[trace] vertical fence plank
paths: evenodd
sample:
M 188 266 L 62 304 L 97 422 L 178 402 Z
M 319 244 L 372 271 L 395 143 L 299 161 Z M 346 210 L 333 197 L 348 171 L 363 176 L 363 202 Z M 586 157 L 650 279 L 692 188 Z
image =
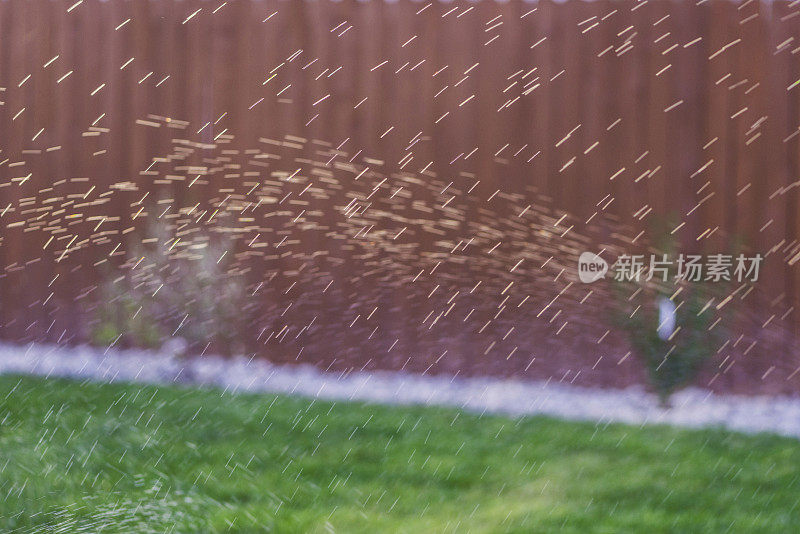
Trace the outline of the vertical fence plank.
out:
M 130 195 L 115 192 L 106 204 L 84 207 L 84 213 L 108 215 L 107 235 L 93 235 L 92 224 L 55 217 L 38 224 L 17 204 L 24 198 L 64 197 L 59 204 L 96 186 L 89 199 L 119 182 L 134 182 L 140 192 L 172 199 L 176 210 L 198 201 L 221 202 L 221 188 L 240 198 L 249 193 L 243 182 L 268 182 L 294 197 L 268 210 L 284 213 L 260 227 L 273 245 L 285 237 L 296 242 L 291 253 L 273 247 L 237 249 L 260 276 L 279 271 L 271 290 L 277 302 L 287 306 L 297 294 L 278 295 L 295 280 L 284 272 L 310 268 L 337 278 L 324 306 L 336 307 L 359 294 L 360 274 L 351 272 L 355 248 L 341 236 L 353 223 L 336 210 L 384 181 L 368 200 L 386 213 L 384 235 L 408 226 L 391 259 L 428 271 L 442 258 L 443 289 L 426 301 L 410 299 L 414 292 L 403 282 L 381 294 L 386 303 L 368 325 L 395 323 L 369 351 L 403 337 L 403 355 L 423 353 L 435 334 L 409 320 L 443 304 L 444 295 L 457 291 L 454 280 L 479 279 L 490 234 L 480 235 L 481 246 L 460 256 L 445 249 L 498 222 L 513 228 L 515 247 L 498 249 L 498 256 L 529 253 L 538 245 L 515 211 L 539 199 L 570 222 L 583 237 L 616 217 L 633 239 L 651 218 L 677 212 L 683 224 L 676 234 L 691 251 L 731 249 L 740 237 L 747 251 L 770 251 L 758 288 L 767 315 L 783 315 L 800 302 L 798 187 L 800 110 L 793 85 L 800 76 L 794 40 L 800 21 L 790 3 L 672 2 L 468 2 L 314 2 L 246 1 L 223 5 L 202 2 L 88 0 L 67 13 L 71 4 L 41 0 L 28 3 L 0 2 L 0 31 L 10 46 L 0 47 L 0 125 L 3 135 L 0 170 L 0 210 L 12 205 L 2 222 L 0 295 L 4 302 L 46 300 L 54 274 L 76 286 L 57 285 L 53 301 L 17 311 L 0 308 L 0 321 L 20 336 L 58 336 L 58 328 L 45 332 L 53 317 L 63 329 L 81 330 L 77 313 L 64 312 L 97 281 L 98 265 L 119 242 L 123 257 L 132 220 Z M 220 167 L 232 164 L 189 192 L 185 176 L 161 184 L 166 175 L 189 165 Z M 174 138 L 193 138 L 216 146 L 146 168 L 174 150 Z M 429 230 L 444 217 L 448 183 L 462 219 L 443 235 Z M 151 115 L 189 121 L 187 128 L 135 124 Z M 321 213 L 321 228 L 283 220 L 303 210 Z M 495 334 L 491 327 L 485 336 L 461 337 L 463 353 Z M 73 236 L 81 244 L 72 261 L 57 262 Z M 286 135 L 306 138 L 301 150 L 282 145 Z M 433 290 L 439 279 L 425 275 L 415 287 Z M 281 155 L 252 162 L 253 148 Z M 335 176 L 338 188 L 319 184 L 318 176 Z M 373 302 L 360 302 L 353 314 L 371 312 Z M 796 335 L 800 322 L 794 312 L 786 320 Z M 313 181 L 319 188 L 299 199 L 303 187 Z M 402 186 L 406 192 L 390 202 L 387 196 Z M 421 216 L 413 202 L 434 210 Z M 284 179 L 300 167 L 296 184 Z M 10 279 L 29 281 L 28 292 Z

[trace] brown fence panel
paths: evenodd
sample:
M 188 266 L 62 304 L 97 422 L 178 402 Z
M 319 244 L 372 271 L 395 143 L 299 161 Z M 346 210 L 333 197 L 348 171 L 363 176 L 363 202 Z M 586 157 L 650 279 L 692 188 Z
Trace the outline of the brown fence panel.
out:
M 290 359 L 301 353 L 326 362 L 364 357 L 365 364 L 419 368 L 528 372 L 534 357 L 548 361 L 539 373 L 576 372 L 586 363 L 564 356 L 582 352 L 618 362 L 627 349 L 613 334 L 602 347 L 594 342 L 608 329 L 601 300 L 567 278 L 581 249 L 645 246 L 649 221 L 676 216 L 675 234 L 687 251 L 757 251 L 767 256 L 758 287 L 737 289 L 734 307 L 754 312 L 760 326 L 728 344 L 747 354 L 750 375 L 768 373 L 777 388 L 795 388 L 800 378 L 794 340 L 800 325 L 798 182 L 800 125 L 797 5 L 787 2 L 636 2 L 627 0 L 511 2 L 248 1 L 212 4 L 206 1 L 2 0 L 0 8 L 0 336 L 20 340 L 86 340 L 86 310 L 96 301 L 98 280 L 128 261 L 130 240 L 157 218 L 234 236 L 235 269 L 248 279 L 260 317 L 252 326 L 269 357 Z M 614 363 L 607 375 L 634 376 Z M 227 215 L 217 226 L 207 221 L 216 210 Z

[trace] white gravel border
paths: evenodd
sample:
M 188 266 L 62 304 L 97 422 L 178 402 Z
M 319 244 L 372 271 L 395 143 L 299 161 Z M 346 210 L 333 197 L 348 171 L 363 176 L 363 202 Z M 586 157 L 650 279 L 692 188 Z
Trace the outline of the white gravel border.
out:
M 87 378 L 102 381 L 130 381 L 152 383 L 184 381 L 221 387 L 231 392 L 244 391 L 292 394 L 328 400 L 362 401 L 402 405 L 406 404 L 450 406 L 481 413 L 496 413 L 516 416 L 542 414 L 564 419 L 635 424 L 659 423 L 685 427 L 721 427 L 749 433 L 768 432 L 800 438 L 800 397 L 782 397 L 717 395 L 703 389 L 689 388 L 674 394 L 671 409 L 661 409 L 655 396 L 638 387 L 619 389 L 584 388 L 543 381 L 426 376 L 397 372 L 375 372 L 327 373 L 308 365 L 275 365 L 265 361 L 210 356 L 180 359 L 156 352 L 132 350 L 102 350 L 90 347 L 65 347 L 32 343 L 25 346 L 0 344 L 0 372 Z

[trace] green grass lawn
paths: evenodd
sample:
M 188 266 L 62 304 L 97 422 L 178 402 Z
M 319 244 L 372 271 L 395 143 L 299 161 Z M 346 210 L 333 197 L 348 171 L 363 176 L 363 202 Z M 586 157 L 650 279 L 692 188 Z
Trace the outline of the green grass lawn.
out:
M 225 393 L 219 390 L 85 383 L 4 375 L 0 380 L 0 529 L 4 532 L 484 532 L 791 532 L 800 522 L 800 441 L 767 435 L 749 436 L 717 430 L 689 431 L 667 428 L 564 422 L 541 417 L 515 419 L 462 413 L 457 410 L 322 402 L 282 396 Z

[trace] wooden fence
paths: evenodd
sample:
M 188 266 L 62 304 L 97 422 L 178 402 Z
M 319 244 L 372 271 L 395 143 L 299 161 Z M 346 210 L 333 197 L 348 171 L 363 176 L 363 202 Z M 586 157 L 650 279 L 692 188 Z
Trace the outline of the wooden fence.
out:
M 496 229 L 476 238 L 487 246 L 516 231 L 519 243 L 568 234 L 552 254 L 542 245 L 543 258 L 568 269 L 578 248 L 634 239 L 656 215 L 676 215 L 675 235 L 687 250 L 726 251 L 738 248 L 767 255 L 758 289 L 761 320 L 786 331 L 798 331 L 800 221 L 798 217 L 800 54 L 798 7 L 789 2 L 667 1 L 522 2 L 238 1 L 2 0 L 0 6 L 0 198 L 3 331 L 8 338 L 64 340 L 84 336 L 75 306 L 91 299 L 105 261 L 120 255 L 146 195 L 185 215 L 195 203 L 217 210 L 232 196 L 246 212 L 249 192 L 256 187 L 267 213 L 234 220 L 238 239 L 248 243 L 261 229 L 273 246 L 290 237 L 289 222 L 317 216 L 327 227 L 293 246 L 307 258 L 321 251 L 342 261 L 317 272 L 338 280 L 350 275 L 359 255 L 331 236 L 355 202 L 370 206 L 372 192 L 386 189 L 383 210 L 369 222 L 384 221 L 388 237 L 381 250 L 414 245 L 413 253 L 391 261 L 409 263 L 396 276 L 429 269 L 444 257 L 424 253 L 469 242 L 471 222 Z M 254 284 L 281 270 L 299 268 L 277 248 L 265 256 L 241 255 Z M 495 278 L 502 290 L 511 275 L 483 272 L 477 249 L 451 271 L 466 278 L 447 287 L 466 294 L 478 279 Z M 572 286 L 564 293 L 558 277 L 540 278 L 531 263 L 513 273 L 535 280 L 543 299 L 563 293 L 579 301 L 586 294 Z M 387 324 L 422 321 L 429 309 L 398 306 L 396 314 L 382 317 Z M 401 327 L 396 339 L 411 343 L 405 354 L 420 352 L 418 325 Z M 398 302 L 407 288 L 387 282 L 376 302 Z M 354 282 L 338 296 L 354 303 L 371 290 Z M 556 335 L 560 318 L 541 333 L 572 352 L 576 348 Z M 784 381 L 798 365 L 789 354 L 774 374 Z M 543 209 L 535 227 L 519 214 L 531 203 Z M 300 191 L 311 182 L 329 188 L 306 201 Z M 285 213 L 276 195 L 299 183 Z M 450 207 L 458 211 L 454 224 L 437 226 Z M 591 313 L 584 321 L 601 335 L 606 328 Z M 370 306 L 352 313 L 366 318 Z M 344 306 L 327 300 L 330 311 Z

